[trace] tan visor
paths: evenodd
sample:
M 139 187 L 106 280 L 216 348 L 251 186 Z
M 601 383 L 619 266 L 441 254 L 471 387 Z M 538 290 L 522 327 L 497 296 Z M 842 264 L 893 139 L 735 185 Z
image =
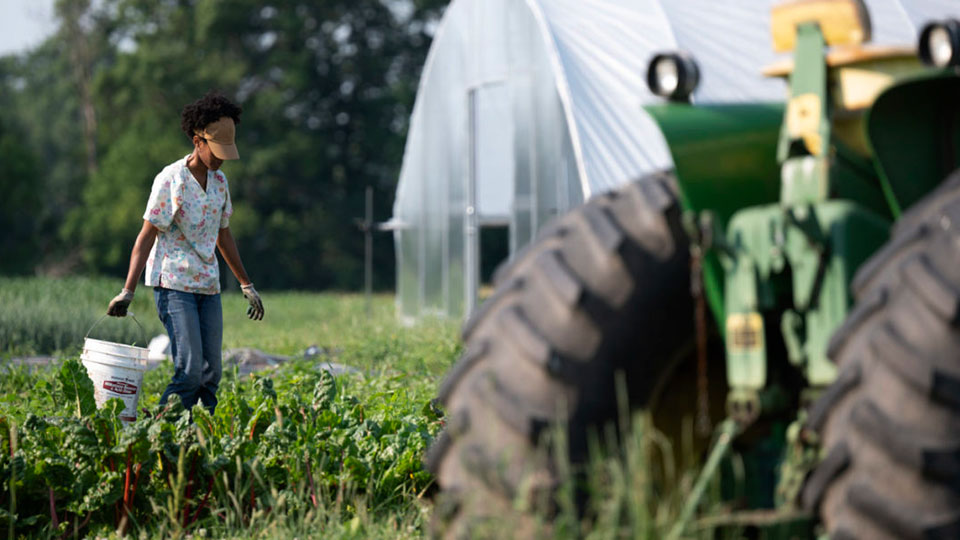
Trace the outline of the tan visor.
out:
M 213 154 L 218 158 L 224 160 L 232 160 L 239 159 L 239 154 L 235 142 L 235 124 L 232 118 L 228 117 L 223 117 L 218 120 L 208 125 L 197 134 L 205 139 L 211 148 Z

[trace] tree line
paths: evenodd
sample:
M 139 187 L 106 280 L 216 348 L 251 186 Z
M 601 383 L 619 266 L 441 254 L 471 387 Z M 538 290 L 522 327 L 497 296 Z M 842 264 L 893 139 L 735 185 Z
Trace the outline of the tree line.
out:
M 154 176 L 167 164 L 189 153 L 192 146 L 180 129 L 180 108 L 214 88 L 244 107 L 237 140 L 242 160 L 225 165 L 236 210 L 231 224 L 250 274 L 261 288 L 356 289 L 362 284 L 363 240 L 354 219 L 363 215 L 365 186 L 375 187 L 375 216 L 382 220 L 389 216 L 419 76 L 433 33 L 447 0 L 56 0 L 57 31 L 32 51 L 0 59 L 0 274 L 47 274 L 93 273 L 123 275 Z M 380 235 L 375 243 L 375 280 L 380 287 L 392 285 L 394 273 L 392 238 Z

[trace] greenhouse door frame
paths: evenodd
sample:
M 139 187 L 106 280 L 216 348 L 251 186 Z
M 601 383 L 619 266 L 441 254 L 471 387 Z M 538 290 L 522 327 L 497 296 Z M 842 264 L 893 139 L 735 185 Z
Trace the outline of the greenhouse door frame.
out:
M 482 216 L 478 208 L 478 161 L 479 131 L 478 96 L 481 91 L 507 84 L 507 80 L 492 80 L 470 87 L 467 92 L 468 122 L 468 170 L 466 176 L 466 200 L 464 226 L 464 271 L 465 317 L 469 317 L 477 307 L 480 282 L 480 228 L 486 226 L 507 226 L 509 230 L 508 234 L 512 236 L 514 229 L 514 217 L 512 212 L 507 216 Z

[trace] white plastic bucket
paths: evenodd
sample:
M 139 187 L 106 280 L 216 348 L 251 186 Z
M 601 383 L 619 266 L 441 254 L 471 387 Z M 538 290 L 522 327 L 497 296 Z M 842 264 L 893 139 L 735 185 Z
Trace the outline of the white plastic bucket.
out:
M 146 363 L 150 351 L 145 348 L 116 343 L 85 337 L 81 361 L 94 385 L 94 395 L 97 407 L 101 408 L 108 399 L 115 398 L 121 399 L 125 406 L 120 415 L 121 420 L 128 423 L 136 420 L 138 403 L 144 374 L 148 369 Z

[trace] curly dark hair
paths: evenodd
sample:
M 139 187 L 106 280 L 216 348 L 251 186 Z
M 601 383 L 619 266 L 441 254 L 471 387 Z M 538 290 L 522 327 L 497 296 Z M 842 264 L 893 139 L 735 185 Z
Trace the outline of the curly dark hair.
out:
M 181 127 L 188 138 L 192 139 L 196 132 L 225 116 L 232 118 L 235 124 L 239 124 L 239 117 L 242 112 L 242 108 L 232 102 L 217 91 L 210 91 L 200 99 L 184 107 L 181 114 Z

